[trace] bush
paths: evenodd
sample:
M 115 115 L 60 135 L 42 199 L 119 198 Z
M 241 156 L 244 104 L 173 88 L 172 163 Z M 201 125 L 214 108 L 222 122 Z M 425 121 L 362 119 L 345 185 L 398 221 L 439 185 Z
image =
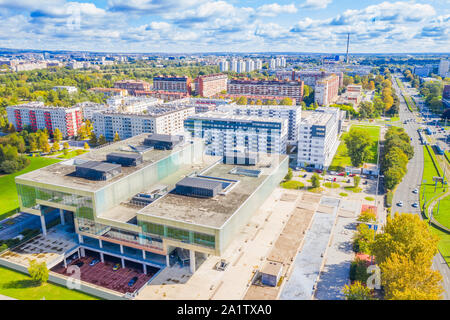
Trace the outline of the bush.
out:
M 37 261 L 35 260 L 31 260 L 29 266 L 28 271 L 32 279 L 38 283 L 43 283 L 47 282 L 49 274 L 49 272 L 45 261 L 41 263 L 37 263 Z
M 370 247 L 374 240 L 374 230 L 370 229 L 369 228 L 366 224 L 359 224 L 357 228 L 357 231 L 354 236 L 353 243 L 353 249 L 355 252 L 359 252 L 367 254 L 371 254 L 371 252 Z
M 393 196 L 394 196 L 393 192 L 390 190 L 389 190 L 386 195 L 386 207 L 390 208 L 391 207 L 392 207 Z
M 358 217 L 358 221 L 363 222 L 375 222 L 376 220 L 376 215 L 373 211 L 369 210 L 364 210 L 366 211 L 361 212 L 360 216 Z
M 365 284 L 370 275 L 367 271 L 367 265 L 365 261 L 358 259 L 357 259 L 351 263 L 350 271 L 350 275 L 349 276 L 351 281 L 359 281 Z

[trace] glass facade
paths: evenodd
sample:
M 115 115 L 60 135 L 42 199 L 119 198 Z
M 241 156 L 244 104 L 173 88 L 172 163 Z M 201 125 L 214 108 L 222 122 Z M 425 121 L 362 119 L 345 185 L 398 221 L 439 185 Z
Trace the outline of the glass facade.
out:
M 17 184 L 18 195 L 24 208 L 34 208 L 37 204 L 36 200 L 41 200 L 58 204 L 75 207 L 77 208 L 75 213 L 77 217 L 81 217 L 92 220 L 94 219 L 92 199 L 90 197 L 66 193 L 59 191 L 52 190 L 20 184 Z
M 206 234 L 178 228 L 142 221 L 139 221 L 139 224 L 142 228 L 143 232 L 158 235 L 167 238 L 180 241 L 182 242 L 194 244 L 210 248 L 215 248 L 215 235 Z

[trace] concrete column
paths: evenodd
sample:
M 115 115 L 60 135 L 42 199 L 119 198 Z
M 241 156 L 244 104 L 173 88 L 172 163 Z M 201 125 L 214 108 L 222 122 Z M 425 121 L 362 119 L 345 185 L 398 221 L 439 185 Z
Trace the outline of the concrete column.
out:
M 48 235 L 47 234 L 47 231 L 46 226 L 45 219 L 44 215 L 42 215 L 40 216 L 42 231 L 44 236 Z
M 191 273 L 195 273 L 195 267 L 196 269 L 195 262 L 195 251 L 193 250 L 189 250 L 190 254 L 190 271 Z
M 100 259 L 103 264 L 104 262 L 104 257 L 103 253 L 100 253 Z
M 120 250 L 121 254 L 124 254 L 123 245 L 120 244 Z
M 170 266 L 170 256 L 168 255 L 166 255 L 166 264 L 169 268 Z
M 102 248 L 103 248 L 103 244 L 101 239 L 99 239 L 99 247 Z
M 83 236 L 79 234 L 78 235 L 79 243 L 83 243 Z
M 142 250 L 142 254 L 144 261 L 146 258 L 146 251 L 144 250 Z
M 121 258 L 122 269 L 123 268 L 125 268 L 125 262 L 123 258 Z
M 81 257 L 85 257 L 85 249 L 84 248 L 80 248 L 80 253 Z
M 147 274 L 147 268 L 146 264 L 143 264 L 143 270 L 144 274 Z
M 66 225 L 65 224 L 64 210 L 63 209 L 59 209 L 61 222 L 62 225 Z

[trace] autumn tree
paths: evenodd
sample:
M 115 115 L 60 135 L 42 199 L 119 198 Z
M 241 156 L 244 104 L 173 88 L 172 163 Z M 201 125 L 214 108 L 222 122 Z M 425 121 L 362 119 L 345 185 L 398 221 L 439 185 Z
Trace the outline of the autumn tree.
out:
M 116 132 L 114 136 L 113 142 L 114 141 L 115 142 L 120 141 L 120 138 L 118 132 Z
M 56 127 L 53 133 L 53 138 L 55 142 L 60 142 L 62 139 L 62 135 L 61 131 L 57 128 Z
M 376 258 L 376 263 L 381 264 L 387 260 L 394 253 L 404 256 L 415 262 L 427 261 L 431 266 L 431 261 L 437 252 L 437 245 L 439 238 L 430 232 L 426 223 L 420 219 L 418 215 L 410 214 L 401 214 L 395 213 L 394 218 L 387 216 L 387 221 L 384 227 L 383 233 L 378 233 L 371 247 L 371 249 Z
M 441 284 L 442 276 L 439 272 L 431 269 L 430 264 L 422 260 L 416 261 L 407 256 L 396 253 L 392 253 L 380 266 L 382 275 L 381 279 L 381 283 L 384 289 L 385 295 L 385 299 L 390 300 L 438 300 L 442 299 L 443 288 Z
M 84 150 L 89 150 L 90 148 L 88 143 L 86 141 L 84 144 Z
M 353 250 L 356 252 L 361 252 L 367 254 L 371 254 L 371 247 L 373 243 L 375 234 L 374 230 L 369 228 L 366 224 L 362 223 L 357 226 L 357 231 L 354 235 L 353 238 Z
M 106 139 L 104 135 L 100 135 L 98 140 L 98 144 L 101 145 L 103 145 L 107 143 Z
M 365 286 L 359 281 L 355 281 L 352 285 L 345 285 L 343 289 L 344 297 L 345 295 L 346 300 L 374 300 L 371 289 Z
M 52 152 L 56 152 L 59 151 L 60 147 L 59 143 L 56 141 L 55 141 L 52 146 L 51 149 Z

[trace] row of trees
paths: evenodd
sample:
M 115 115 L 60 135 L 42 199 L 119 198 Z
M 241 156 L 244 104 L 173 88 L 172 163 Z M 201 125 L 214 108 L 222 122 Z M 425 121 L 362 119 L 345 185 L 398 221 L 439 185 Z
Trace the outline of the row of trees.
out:
M 373 143 L 372 139 L 368 130 L 363 129 L 359 128 L 351 128 L 350 132 L 344 137 L 344 141 L 347 148 L 347 153 L 351 160 L 352 165 L 355 167 L 359 167 L 368 160 L 371 156 L 371 151 L 370 149 Z
M 406 69 L 403 73 L 404 77 L 410 82 L 412 87 L 414 87 L 419 90 L 421 95 L 424 97 L 426 105 L 435 113 L 442 114 L 444 110 L 443 109 L 442 97 L 444 84 L 438 78 L 436 81 L 422 82 L 421 84 L 419 76 L 413 75 L 410 69 Z M 442 80 L 442 78 L 438 77 L 439 78 Z
M 381 162 L 381 169 L 384 175 L 384 181 L 386 189 L 393 190 L 401 181 L 407 170 L 407 163 L 414 155 L 414 149 L 410 142 L 410 138 L 403 128 L 395 127 L 390 127 L 385 135 L 384 150 L 384 155 Z
M 372 255 L 381 272 L 381 285 L 384 290 L 384 299 L 393 300 L 440 300 L 443 289 L 441 284 L 442 276 L 431 268 L 433 258 L 437 251 L 438 237 L 430 232 L 426 222 L 422 221 L 418 215 L 396 213 L 392 219 L 389 215 L 382 233 L 375 234 L 373 230 L 368 228 L 366 224 L 360 224 L 354 238 L 354 247 L 355 251 Z M 351 276 L 356 282 L 351 286 L 347 286 L 343 289 L 347 299 L 358 300 L 366 300 L 373 299 L 373 291 L 366 286 L 369 276 L 367 272 L 367 264 L 363 261 L 355 261 L 351 269 Z

